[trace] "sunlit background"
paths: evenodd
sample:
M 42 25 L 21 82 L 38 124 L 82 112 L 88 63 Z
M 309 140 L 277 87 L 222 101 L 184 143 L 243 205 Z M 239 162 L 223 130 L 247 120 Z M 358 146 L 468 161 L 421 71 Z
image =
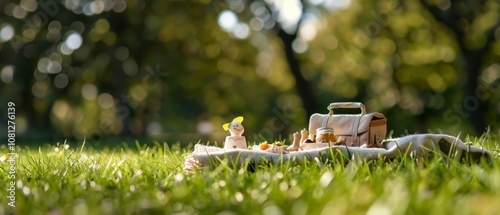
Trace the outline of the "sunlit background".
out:
M 306 127 L 310 113 L 326 113 L 329 102 L 358 101 L 365 103 L 369 112 L 377 111 L 385 114 L 389 121 L 388 129 L 396 136 L 407 133 L 426 132 L 444 132 L 453 135 L 482 134 L 488 125 L 494 133 L 498 133 L 500 105 L 500 5 L 499 1 L 399 0 L 366 1 L 360 0 L 196 0 L 189 1 L 87 0 L 1 1 L 0 34 L 0 105 L 1 113 L 6 113 L 7 101 L 16 102 L 16 131 L 19 138 L 26 141 L 44 141 L 65 139 L 92 140 L 150 138 L 169 141 L 221 141 L 226 134 L 221 126 L 240 114 L 245 117 L 246 136 L 248 140 L 288 138 L 290 133 Z M 3 122 L 0 127 L 6 129 Z

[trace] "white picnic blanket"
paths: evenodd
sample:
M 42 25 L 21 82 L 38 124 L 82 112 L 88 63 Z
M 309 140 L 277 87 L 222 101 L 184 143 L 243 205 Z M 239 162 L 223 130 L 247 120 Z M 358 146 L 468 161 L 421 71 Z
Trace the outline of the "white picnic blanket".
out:
M 480 158 L 484 158 L 490 162 L 494 161 L 491 153 L 483 148 L 464 143 L 459 139 L 455 137 L 443 134 L 416 134 L 394 139 L 388 139 L 382 143 L 383 148 L 370 148 L 339 146 L 334 146 L 295 151 L 273 150 L 267 151 L 243 149 L 234 149 L 228 150 L 216 147 L 198 144 L 194 146 L 194 151 L 186 158 L 184 170 L 190 172 L 198 168 L 207 167 L 219 163 L 226 158 L 230 166 L 239 166 L 248 161 L 255 162 L 264 159 L 273 164 L 278 165 L 288 162 L 300 162 L 306 160 L 310 160 L 317 159 L 329 153 L 341 154 L 349 159 L 360 161 L 367 161 L 377 159 L 386 158 L 391 159 L 406 156 L 416 157 L 417 156 L 428 157 L 435 153 L 442 153 L 453 159 L 460 161 L 467 156 L 476 161 Z

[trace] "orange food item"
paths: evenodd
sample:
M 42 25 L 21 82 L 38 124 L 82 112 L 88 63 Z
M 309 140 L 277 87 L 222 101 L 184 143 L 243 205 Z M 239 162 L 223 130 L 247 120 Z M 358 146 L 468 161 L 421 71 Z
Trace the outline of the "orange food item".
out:
M 332 132 L 329 136 L 330 140 L 330 142 L 337 142 L 337 138 Z
M 337 137 L 332 133 L 323 133 L 317 138 L 317 142 L 319 143 L 324 142 L 335 142 L 337 141 Z
M 262 150 L 266 150 L 270 148 L 269 143 L 268 145 L 267 141 L 264 142 L 259 145 L 259 149 Z

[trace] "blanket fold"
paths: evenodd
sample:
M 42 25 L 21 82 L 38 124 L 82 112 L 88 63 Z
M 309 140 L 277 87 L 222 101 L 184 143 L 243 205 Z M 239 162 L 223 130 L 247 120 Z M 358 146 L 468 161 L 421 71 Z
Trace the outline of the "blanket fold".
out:
M 466 159 L 476 162 L 483 158 L 490 162 L 494 161 L 491 153 L 481 147 L 463 143 L 460 139 L 449 135 L 441 134 L 417 134 L 394 139 L 385 140 L 382 144 L 382 148 L 370 148 L 339 146 L 339 145 L 290 152 L 277 150 L 272 151 L 268 151 L 241 149 L 235 149 L 227 150 L 213 146 L 195 145 L 193 153 L 187 156 L 184 169 L 187 172 L 191 172 L 197 168 L 206 167 L 216 164 L 222 160 L 227 158 L 230 164 L 239 166 L 249 161 L 256 162 L 262 159 L 266 160 L 270 163 L 277 165 L 288 162 L 296 163 L 301 161 L 317 159 L 330 153 L 334 153 L 335 157 L 344 156 L 348 159 L 366 161 L 377 159 L 394 159 L 406 156 L 414 157 L 416 156 L 427 157 L 431 156 L 435 153 L 441 153 L 452 159 L 459 161 Z

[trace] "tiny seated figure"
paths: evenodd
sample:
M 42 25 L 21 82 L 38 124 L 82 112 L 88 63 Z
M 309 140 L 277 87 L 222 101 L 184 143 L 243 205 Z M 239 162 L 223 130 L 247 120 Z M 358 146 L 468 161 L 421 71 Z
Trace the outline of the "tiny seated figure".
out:
M 293 135 L 293 138 L 292 145 L 291 145 L 285 150 L 290 151 L 298 151 L 301 149 L 301 145 L 305 143 L 313 143 L 313 141 L 312 140 L 308 138 L 309 133 L 305 128 L 299 132 L 295 132 Z
M 293 140 L 292 145 L 291 145 L 285 150 L 290 151 L 298 151 L 300 147 L 300 143 L 301 135 L 297 132 L 296 131 L 293 135 Z
M 300 133 L 300 142 L 301 144 L 305 142 L 308 137 L 309 133 L 305 128 L 301 130 Z
M 301 138 L 300 143 L 301 145 L 305 143 L 314 143 L 314 135 L 309 133 L 307 129 L 306 131 L 305 127 L 301 132 Z
M 232 136 L 226 136 L 224 147 L 226 149 L 234 149 L 238 148 L 245 149 L 247 148 L 246 138 L 242 135 L 244 132 L 244 128 L 242 124 L 240 123 L 245 119 L 241 116 L 237 116 L 239 117 L 234 118 L 232 122 L 228 123 L 226 123 L 222 126 L 225 131 L 229 131 L 231 135 Z

